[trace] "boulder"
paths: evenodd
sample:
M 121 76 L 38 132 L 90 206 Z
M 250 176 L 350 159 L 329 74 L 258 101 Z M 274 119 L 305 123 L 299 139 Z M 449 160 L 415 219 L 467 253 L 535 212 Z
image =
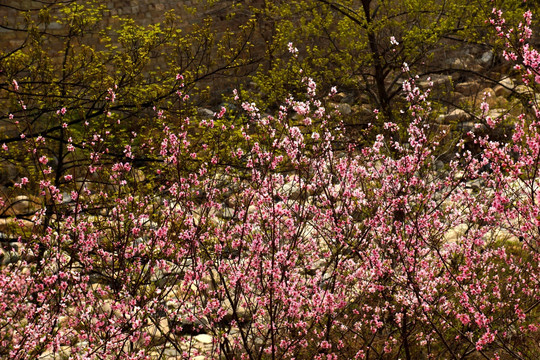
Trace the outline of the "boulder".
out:
M 222 207 L 218 214 L 219 214 L 220 217 L 224 219 L 231 219 L 233 218 L 235 213 L 235 209 L 227 207 Z
M 23 219 L 19 219 L 11 217 L 12 218 L 0 218 L 0 230 L 9 234 L 11 230 L 12 232 L 13 227 L 19 227 L 27 230 L 31 230 L 34 226 L 34 223 L 31 221 Z
M 494 56 L 494 55 L 493 51 L 487 51 L 483 53 L 480 59 L 480 63 L 485 66 L 489 66 L 493 64 Z
M 439 115 L 438 122 L 444 124 L 446 124 L 466 121 L 466 120 L 470 118 L 469 114 L 463 110 L 461 109 L 456 109 L 445 115 Z
M 491 88 L 487 87 L 482 90 L 478 95 L 478 99 L 476 102 L 478 107 L 484 100 L 490 107 L 496 106 L 497 102 L 497 97 L 495 91 Z
M 198 108 L 197 111 L 198 115 L 203 119 L 210 119 L 214 117 L 214 113 L 212 110 L 204 108 Z
M 483 71 L 483 65 L 473 55 L 466 52 L 462 52 L 458 57 L 447 59 L 447 63 L 451 68 L 455 69 L 464 70 L 479 71 Z
M 213 340 L 212 336 L 207 334 L 200 334 L 195 336 L 192 338 L 198 342 L 205 344 L 211 344 Z
M 164 343 L 168 340 L 163 336 L 170 333 L 169 323 L 167 318 L 164 317 L 159 319 L 154 323 L 151 323 L 146 330 L 146 331 L 152 338 L 154 344 L 160 343 Z
M 500 80 L 498 85 L 497 85 L 493 88 L 495 92 L 496 96 L 500 96 L 507 97 L 511 95 L 515 86 L 515 85 L 511 78 L 505 78 L 501 80 Z
M 5 185 L 10 185 L 14 184 L 19 177 L 20 175 L 18 168 L 14 165 L 8 162 L 2 161 L 4 162 L 0 162 L 0 184 Z
M 507 88 L 501 85 L 497 85 L 493 88 L 494 90 L 496 95 L 504 97 L 509 96 L 512 94 L 512 90 L 511 88 Z
M 422 80 L 417 83 L 419 87 L 425 89 L 431 87 L 431 83 L 433 86 L 433 88 L 436 88 L 448 85 L 452 82 L 452 77 L 448 75 L 436 74 L 434 74 L 430 76 L 429 77 Z
M 248 311 L 244 307 L 239 304 L 238 303 L 236 307 L 233 307 L 233 304 L 227 299 L 225 299 L 222 303 L 222 308 L 227 311 L 227 315 L 225 316 L 223 320 L 226 321 L 230 321 L 234 319 L 234 315 L 236 312 L 236 316 L 242 321 L 244 321 L 248 319 Z
M 468 231 L 469 227 L 467 224 L 460 224 L 446 232 L 444 236 L 444 241 L 448 243 L 455 243 L 459 241 L 464 234 Z
M 352 107 L 347 103 L 339 103 L 341 104 L 337 104 L 336 109 L 337 110 L 343 115 L 350 115 L 352 112 Z
M 297 200 L 303 197 L 304 194 L 302 192 L 300 186 L 296 183 L 291 181 L 283 185 L 282 189 L 282 193 L 292 200 Z
M 25 195 L 20 195 L 12 199 L 11 204 L 8 210 L 8 215 L 17 215 L 32 214 L 34 213 L 39 209 L 37 200 Z
M 514 88 L 514 91 L 521 95 L 525 94 L 529 94 L 533 93 L 532 89 L 524 85 L 519 85 Z
M 343 92 L 339 92 L 332 96 L 332 98 L 334 101 L 341 102 L 345 101 L 346 97 L 347 99 L 347 94 L 346 94 Z
M 455 86 L 455 91 L 464 95 L 467 96 L 475 95 L 481 89 L 481 85 L 476 81 L 470 81 L 468 82 L 464 82 L 460 83 Z

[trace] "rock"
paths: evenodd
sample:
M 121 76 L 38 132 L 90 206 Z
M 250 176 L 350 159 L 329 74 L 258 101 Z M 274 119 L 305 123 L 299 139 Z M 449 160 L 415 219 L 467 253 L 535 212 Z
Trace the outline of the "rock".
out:
M 509 103 L 506 97 L 501 96 L 497 96 L 494 100 L 494 104 L 493 107 L 502 108 L 508 108 L 508 105 Z
M 45 351 L 45 352 L 41 354 L 38 358 L 38 360 L 54 360 L 55 358 L 55 354 L 51 351 Z
M 214 113 L 212 110 L 204 108 L 198 108 L 197 111 L 198 115 L 203 119 L 210 119 L 214 117 Z
M 450 243 L 454 243 L 458 242 L 461 237 L 468 231 L 469 227 L 467 224 L 461 224 L 449 230 L 444 236 L 444 241 Z
M 515 87 L 514 90 L 516 92 L 519 94 L 528 94 L 533 93 L 531 88 L 528 87 L 524 85 L 519 85 Z
M 463 107 L 466 103 L 466 96 L 465 96 L 462 94 L 454 91 L 450 93 L 449 101 L 453 104 L 462 105 Z
M 175 321 L 171 324 L 172 332 L 178 335 L 183 334 L 196 335 L 202 333 L 204 329 L 208 327 L 209 321 L 206 317 L 201 317 L 199 318 L 195 318 L 191 320 L 184 319 Z
M 38 209 L 38 203 L 36 200 L 24 195 L 20 195 L 15 197 L 11 202 L 11 204 L 7 213 L 9 215 L 16 215 L 31 214 L 35 213 Z
M 9 244 L 12 260 L 13 258 L 16 262 L 18 260 L 23 252 L 24 248 L 24 244 L 23 244 L 19 242 L 11 242 Z
M 0 229 L 10 228 L 13 226 L 17 226 L 22 227 L 28 229 L 32 229 L 34 225 L 34 223 L 28 220 L 12 218 L 1 218 L 0 221 Z
M 306 265 L 303 269 L 303 273 L 308 275 L 313 276 L 315 275 L 317 270 L 322 270 L 326 267 L 327 263 L 325 260 L 321 259 L 318 260 L 312 263 Z
M 10 256 L 9 252 L 5 250 L 0 248 L 0 265 L 6 265 L 12 262 L 10 260 Z
M 510 242 L 519 243 L 519 239 L 515 235 L 504 229 L 494 229 L 489 231 L 483 236 L 484 240 L 488 241 L 503 242 Z
M 458 124 L 458 129 L 466 133 L 474 130 L 478 128 L 475 126 L 475 122 L 471 121 L 466 121 Z M 480 126 L 485 127 L 483 124 Z
M 102 302 L 101 307 L 101 312 L 106 315 L 109 316 L 121 318 L 124 315 L 116 308 L 112 309 L 117 305 L 113 301 L 109 299 L 106 299 Z
M 346 97 L 347 99 L 347 94 L 346 94 L 343 92 L 339 92 L 332 96 L 332 98 L 334 101 L 341 102 L 345 101 Z
M 235 209 L 227 207 L 223 207 L 219 212 L 218 214 L 221 218 L 226 219 L 231 219 L 233 218 L 235 213 Z
M 183 358 L 182 356 L 182 352 L 181 352 L 174 348 L 170 347 L 168 347 L 163 351 L 163 355 L 164 355 L 168 357 L 174 356 L 172 357 L 178 357 Z
M 444 124 L 460 122 L 465 121 L 470 117 L 468 113 L 463 110 L 459 109 L 456 109 L 451 112 L 445 115 L 440 115 L 438 119 L 439 122 Z
M 70 357 L 71 353 L 71 346 L 61 346 L 60 348 L 60 352 L 59 352 L 62 357 L 62 358 L 66 358 Z
M 283 185 L 282 189 L 282 193 L 287 196 L 290 200 L 297 200 L 302 198 L 305 197 L 297 183 L 292 181 Z
M 508 78 L 504 78 L 499 81 L 499 84 L 507 88 L 509 88 L 513 89 L 515 86 L 514 82 L 513 81 L 510 77 L 506 77 Z
M 434 74 L 424 80 L 421 80 L 418 84 L 419 87 L 425 89 L 431 87 L 432 83 L 434 88 L 435 88 L 450 84 L 452 80 L 452 76 L 447 75 Z
M 17 124 L 3 122 L 5 123 L 0 123 L 0 133 L 2 133 L 5 137 L 6 138 L 11 138 L 20 136 L 20 131 Z M 7 161 L 2 161 L 0 164 L 1 164 L 0 168 L 7 165 Z
M 365 118 L 373 119 L 374 117 L 375 116 L 370 104 L 363 104 L 361 105 L 355 105 L 354 108 L 355 113 L 357 113 L 360 117 Z
M 476 179 L 468 181 L 465 185 L 465 187 L 474 191 L 478 191 L 482 189 L 484 183 L 482 179 Z
M 236 315 L 239 320 L 247 320 L 247 311 L 245 308 L 238 304 L 235 309 L 233 309 L 233 305 L 231 303 L 228 299 L 225 299 L 222 303 L 222 308 L 226 310 L 227 311 L 227 315 L 225 316 L 224 321 L 230 321 L 234 319 L 234 312 L 236 312 Z
M 462 69 L 466 68 L 467 64 L 466 60 L 460 57 L 458 58 L 452 58 L 447 60 L 447 62 L 452 68 L 457 69 Z
M 476 71 L 484 71 L 483 67 L 472 54 L 468 54 L 467 52 L 463 52 L 455 58 L 451 58 L 447 60 L 447 64 L 451 66 L 454 69 L 460 69 Z
M 494 90 L 491 88 L 484 88 L 478 95 L 478 106 L 484 101 L 491 107 L 496 106 L 497 101 L 497 97 Z
M 265 340 L 261 337 L 256 337 L 254 336 L 251 340 L 253 343 L 261 346 L 265 344 Z
M 37 359 L 40 360 L 50 360 L 67 359 L 71 354 L 71 347 L 69 346 L 61 346 L 59 350 L 60 351 L 54 352 L 50 351 L 46 351 L 40 355 Z
M 336 106 L 336 110 L 337 110 L 343 115 L 350 115 L 352 112 L 352 107 L 347 103 L 341 103 Z
M 483 96 L 495 98 L 496 96 L 496 95 L 493 89 L 489 87 L 486 87 L 481 91 L 479 95 L 483 97 Z
M 178 265 L 173 263 L 169 261 L 164 261 L 168 268 L 160 269 L 155 267 L 150 279 L 150 281 L 156 283 L 158 287 L 162 287 L 166 286 L 169 282 L 175 282 L 185 274 L 185 270 L 186 266 L 191 266 L 187 264 L 192 260 L 187 258 L 183 265 Z
M 493 118 L 491 119 L 496 119 L 504 115 L 507 112 L 503 109 L 500 109 L 496 108 L 494 109 L 490 109 L 487 115 L 487 116 Z
M 147 332 L 153 339 L 155 343 L 161 343 L 166 342 L 166 338 L 162 335 L 166 334 L 170 334 L 170 330 L 167 318 L 163 317 L 158 320 L 155 324 L 153 323 L 147 328 Z
M 68 328 L 69 326 L 69 321 L 70 317 L 68 316 L 59 316 L 58 318 L 58 322 L 57 322 L 59 327 L 62 328 Z
M 238 206 L 242 206 L 242 201 L 243 199 L 239 197 L 237 193 L 233 193 L 225 199 L 223 203 L 227 206 L 233 208 Z
M 213 273 L 211 275 L 209 274 L 205 275 L 201 278 L 201 282 L 207 285 L 209 290 L 216 290 L 216 284 L 219 288 L 221 280 L 220 275 L 215 269 L 211 269 L 213 270 L 209 270 Z
M 133 168 L 131 171 L 134 179 L 137 182 L 144 182 L 146 179 L 144 172 L 142 170 Z
M 0 164 L 0 184 L 6 185 L 10 185 L 14 184 L 19 177 L 19 171 L 16 166 L 8 162 L 4 161 L 3 160 Z
M 498 85 L 495 86 L 494 89 L 496 96 L 501 96 L 506 97 L 511 95 L 515 86 L 514 82 L 509 78 L 505 78 L 501 80 L 500 80 Z
M 500 85 L 496 85 L 493 89 L 494 89 L 495 94 L 500 97 L 504 97 L 509 96 L 512 94 L 512 89 L 504 87 L 505 86 Z
M 10 239 L 12 239 L 10 236 L 2 232 L 0 232 L 0 242 L 9 242 Z
M 259 208 L 254 205 L 250 205 L 248 208 L 248 214 L 253 214 L 257 212 Z
M 468 96 L 475 95 L 480 89 L 481 88 L 479 83 L 474 81 L 469 81 L 471 82 L 466 82 L 460 83 L 455 86 L 455 91 L 464 95 Z
M 206 344 L 211 344 L 213 340 L 212 336 L 207 334 L 200 334 L 193 337 L 194 339 L 195 340 L 201 343 Z
M 21 257 L 24 245 L 18 242 L 11 242 L 8 244 L 6 244 L 4 248 L 0 248 L 0 264 L 5 265 L 18 262 Z
M 494 57 L 493 51 L 487 51 L 483 53 L 481 58 L 480 61 L 483 65 L 488 66 L 492 64 Z
M 434 164 L 435 170 L 440 171 L 442 171 L 445 167 L 445 166 L 444 162 L 440 160 L 436 160 Z

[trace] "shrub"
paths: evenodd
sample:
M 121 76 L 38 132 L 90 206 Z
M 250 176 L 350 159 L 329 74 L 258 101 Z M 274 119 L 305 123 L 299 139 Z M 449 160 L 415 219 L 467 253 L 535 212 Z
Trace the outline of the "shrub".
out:
M 189 118 L 169 124 L 150 141 L 139 141 L 134 133 L 130 145 L 124 145 L 125 158 L 121 162 L 107 155 L 115 124 L 89 135 L 77 154 L 89 161 L 82 172 L 64 174 L 64 181 L 55 183 L 46 152 L 48 139 L 28 138 L 26 145 L 35 167 L 33 179 L 22 179 L 14 185 L 22 191 L 37 188 L 48 205 L 32 214 L 31 223 L 20 221 L 20 259 L 2 267 L 0 275 L 0 355 L 13 359 L 28 359 L 43 356 L 80 359 L 143 359 L 173 356 L 238 359 L 293 358 L 335 359 L 342 358 L 533 358 L 538 352 L 539 257 L 537 173 L 540 153 L 539 114 L 517 118 L 514 131 L 507 143 L 495 142 L 472 131 L 454 147 L 455 156 L 442 171 L 434 165 L 444 131 L 431 124 L 428 94 L 420 91 L 412 78 L 402 85 L 409 107 L 402 113 L 410 119 L 407 129 L 387 121 L 371 146 L 354 144 L 332 120 L 332 116 L 316 98 L 316 84 L 306 78 L 307 100 L 287 99 L 274 116 L 263 116 L 254 103 L 241 104 L 247 121 L 240 127 L 238 145 L 228 155 L 231 161 L 224 164 L 219 143 L 199 143 L 200 136 L 213 129 L 226 112 L 195 125 Z M 525 16 L 517 46 L 506 51 L 507 57 L 518 59 L 526 80 L 539 74 L 538 53 L 527 45 L 529 13 Z M 149 185 L 144 187 L 141 172 L 132 165 L 134 146 L 153 162 L 146 168 Z M 503 38 L 511 35 L 496 13 L 493 22 Z M 238 129 L 223 122 L 220 132 L 238 137 Z M 482 150 L 474 154 L 464 148 L 467 140 Z M 406 141 L 398 142 L 394 138 L 395 132 L 406 132 Z M 487 126 L 495 127 L 498 119 L 483 118 Z

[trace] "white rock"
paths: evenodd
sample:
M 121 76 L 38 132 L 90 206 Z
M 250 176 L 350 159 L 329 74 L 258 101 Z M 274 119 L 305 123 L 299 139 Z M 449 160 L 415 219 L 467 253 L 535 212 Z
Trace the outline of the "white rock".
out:
M 499 81 L 499 84 L 507 88 L 511 88 L 510 89 L 514 88 L 515 85 L 511 78 L 507 77 Z
M 213 337 L 207 334 L 200 334 L 195 336 L 194 335 L 194 339 L 199 342 L 205 344 L 211 344 L 213 339 L 211 338 Z
M 213 118 L 214 114 L 215 113 L 211 110 L 204 108 L 199 108 L 198 107 L 197 112 L 199 116 L 200 114 L 201 118 L 206 119 Z
M 491 51 L 487 51 L 483 53 L 481 58 L 480 60 L 484 65 L 488 65 L 491 64 L 494 57 L 493 52 Z
M 449 230 L 444 236 L 444 238 L 445 242 L 454 243 L 458 242 L 461 237 L 466 233 L 469 228 L 470 227 L 466 224 L 461 224 Z

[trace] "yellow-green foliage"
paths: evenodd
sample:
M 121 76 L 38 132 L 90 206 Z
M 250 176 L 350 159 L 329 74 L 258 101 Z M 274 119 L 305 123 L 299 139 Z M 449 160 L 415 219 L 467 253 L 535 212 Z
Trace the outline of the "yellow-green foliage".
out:
M 402 65 L 408 63 L 412 75 L 445 71 L 444 52 L 461 47 L 468 42 L 494 44 L 493 32 L 486 21 L 495 5 L 507 10 L 507 22 L 519 22 L 520 1 L 487 4 L 482 1 L 466 1 L 462 0 L 449 2 L 408 0 L 402 1 L 343 0 L 339 1 L 313 0 L 268 2 L 265 7 L 251 9 L 257 14 L 258 18 L 273 24 L 273 32 L 266 49 L 266 60 L 260 67 L 254 79 L 259 86 L 251 96 L 264 100 L 266 105 L 273 105 L 288 94 L 299 95 L 305 93 L 299 81 L 302 76 L 312 77 L 316 81 L 323 97 L 331 85 L 352 92 L 359 96 L 367 97 L 373 106 L 382 110 L 385 116 L 391 116 L 392 110 L 390 105 L 399 100 L 400 78 L 407 78 L 409 74 L 402 74 Z M 300 50 L 298 60 L 291 57 L 286 48 L 289 41 Z M 394 46 L 389 42 L 392 35 L 400 44 Z M 377 77 L 383 79 L 384 89 L 378 87 Z

